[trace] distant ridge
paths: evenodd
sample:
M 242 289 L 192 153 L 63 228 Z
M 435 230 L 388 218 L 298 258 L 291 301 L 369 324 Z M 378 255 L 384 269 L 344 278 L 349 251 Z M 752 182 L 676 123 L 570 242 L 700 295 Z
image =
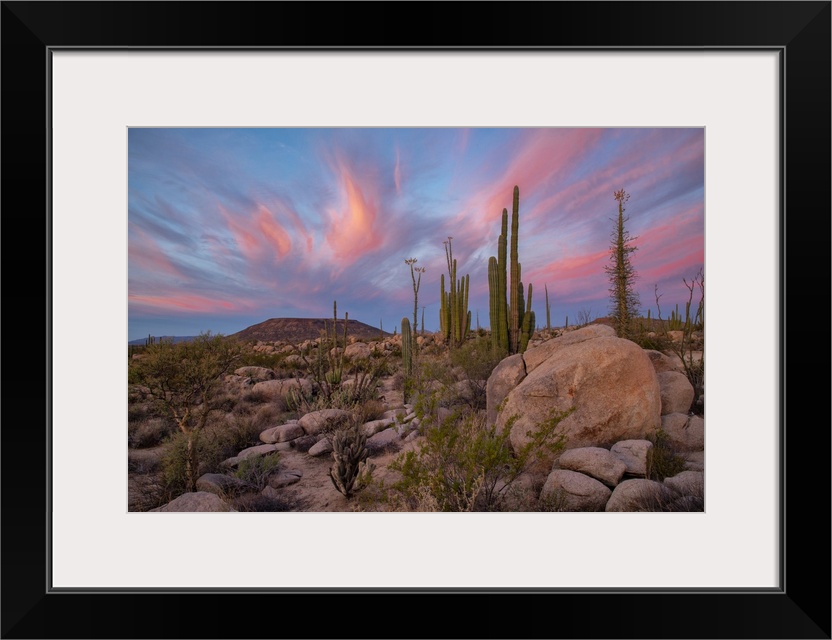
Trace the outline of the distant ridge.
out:
M 193 341 L 198 336 L 153 336 L 155 342 L 166 341 L 171 341 L 175 343 Z M 141 338 L 135 340 L 129 341 L 127 345 L 138 345 L 142 346 L 146 345 L 147 338 Z
M 273 318 L 251 326 L 231 336 L 239 339 L 272 342 L 284 341 L 297 344 L 306 340 L 313 340 L 319 338 L 324 330 L 332 331 L 333 320 L 321 318 L 314 319 L 306 318 Z M 348 319 L 347 336 L 362 339 L 377 339 L 383 334 L 379 329 L 353 319 Z M 343 336 L 344 326 L 344 320 L 340 318 L 337 322 L 339 336 Z M 391 337 L 391 333 L 383 332 L 384 337 Z

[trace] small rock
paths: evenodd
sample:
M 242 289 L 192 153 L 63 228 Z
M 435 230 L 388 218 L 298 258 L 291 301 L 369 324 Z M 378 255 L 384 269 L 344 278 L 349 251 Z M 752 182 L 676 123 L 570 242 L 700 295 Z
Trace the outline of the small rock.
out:
M 333 451 L 332 445 L 328 438 L 324 438 L 308 449 L 308 453 L 310 456 L 317 457 L 324 455 Z
M 160 507 L 149 510 L 153 512 L 228 512 L 233 510 L 215 494 L 209 492 L 199 491 L 186 493 L 166 504 Z

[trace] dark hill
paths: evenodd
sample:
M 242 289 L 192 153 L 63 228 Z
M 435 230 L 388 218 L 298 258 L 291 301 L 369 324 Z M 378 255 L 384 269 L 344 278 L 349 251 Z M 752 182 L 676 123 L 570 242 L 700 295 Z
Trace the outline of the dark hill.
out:
M 329 319 L 291 318 L 273 318 L 251 326 L 232 336 L 242 340 L 257 340 L 267 342 L 285 341 L 296 344 L 300 342 L 319 338 L 324 330 L 331 332 L 333 320 Z M 378 339 L 382 333 L 379 329 L 358 321 L 349 319 L 347 329 L 347 336 L 359 339 Z M 337 324 L 339 337 L 343 336 L 344 326 L 344 319 L 338 319 Z M 385 337 L 392 336 L 387 332 L 382 332 Z
M 188 342 L 193 340 L 198 336 L 154 336 L 154 340 L 157 342 L 161 342 L 161 341 L 177 343 L 182 342 Z M 135 345 L 144 346 L 147 342 L 147 338 L 143 338 L 139 339 L 128 341 L 128 345 Z

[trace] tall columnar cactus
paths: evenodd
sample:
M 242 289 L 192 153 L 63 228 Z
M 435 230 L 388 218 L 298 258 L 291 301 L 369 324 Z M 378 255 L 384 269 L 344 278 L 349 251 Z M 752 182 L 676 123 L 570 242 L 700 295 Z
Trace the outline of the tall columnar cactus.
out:
M 449 310 L 445 290 L 445 283 L 444 274 L 440 274 L 440 285 L 441 289 L 440 298 L 440 331 L 444 339 L 447 339 L 448 335 L 449 322 L 447 314 Z
M 510 262 L 510 289 L 509 312 L 509 327 L 510 349 L 511 353 L 519 353 L 519 336 L 522 319 L 523 308 L 519 298 L 522 294 L 521 281 L 521 267 L 518 256 L 519 206 L 519 190 L 516 185 L 514 189 L 512 210 Z
M 489 258 L 489 290 L 492 331 L 492 343 L 502 350 L 512 354 L 523 352 L 535 330 L 534 315 L 526 323 L 521 276 L 521 265 L 518 258 L 519 212 L 519 187 L 515 185 L 513 194 L 510 263 L 506 258 L 508 227 L 508 209 L 503 209 L 502 215 L 501 234 L 498 240 L 498 258 Z M 531 283 L 529 289 L 529 301 L 528 312 L 530 312 L 531 296 Z M 507 268 L 510 275 L 507 286 Z
M 546 326 L 547 330 L 551 330 L 550 304 L 549 302 L 548 291 L 547 285 L 544 285 L 545 295 L 546 317 Z
M 532 303 L 532 286 L 530 282 L 529 287 L 529 295 L 526 309 L 523 315 L 523 325 L 521 329 L 520 340 L 520 353 L 525 352 L 536 325 L 535 312 L 531 309 Z M 520 288 L 522 295 L 522 284 Z
M 412 336 L 410 322 L 407 317 L 403 317 L 401 323 L 402 349 L 403 364 L 405 373 L 408 377 L 412 375 Z
M 452 254 L 452 236 L 444 242 L 450 281 L 447 293 L 445 289 L 444 273 L 440 279 L 441 290 L 440 305 L 440 329 L 445 340 L 451 348 L 457 347 L 465 341 L 470 330 L 471 320 L 471 314 L 468 308 L 469 286 L 470 279 L 468 274 L 457 280 L 457 263 Z

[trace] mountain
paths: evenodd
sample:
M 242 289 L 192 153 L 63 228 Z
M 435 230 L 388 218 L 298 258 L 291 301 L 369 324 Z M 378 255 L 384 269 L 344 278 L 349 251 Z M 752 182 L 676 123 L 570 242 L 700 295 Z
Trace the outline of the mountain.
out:
M 319 338 L 324 330 L 332 331 L 333 320 L 329 319 L 291 318 L 273 318 L 251 326 L 231 336 L 244 340 L 258 340 L 266 342 L 286 341 L 296 344 L 305 340 L 311 340 Z M 347 335 L 360 339 L 378 339 L 382 333 L 386 338 L 392 334 L 353 319 L 348 319 Z M 337 324 L 338 336 L 343 336 L 344 326 L 344 319 L 338 319 Z
M 181 342 L 185 342 L 193 340 L 198 336 L 154 336 L 155 342 L 166 341 L 171 341 L 175 343 Z M 128 342 L 128 345 L 138 345 L 142 346 L 146 345 L 147 338 L 142 338 L 134 340 Z

